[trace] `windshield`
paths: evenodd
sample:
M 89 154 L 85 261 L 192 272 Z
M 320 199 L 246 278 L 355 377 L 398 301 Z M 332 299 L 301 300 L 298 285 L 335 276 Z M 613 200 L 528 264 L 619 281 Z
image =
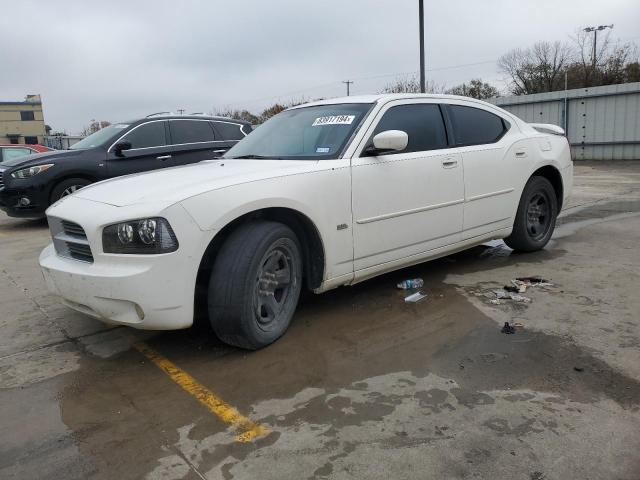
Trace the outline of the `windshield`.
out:
M 254 131 L 228 151 L 224 158 L 307 159 L 315 160 L 339 158 L 348 141 L 357 129 L 373 104 L 358 103 L 312 106 L 287 110 L 273 117 Z
M 102 145 L 111 138 L 123 132 L 130 125 L 126 124 L 113 124 L 98 131 L 88 136 L 70 147 L 71 150 L 77 150 L 93 148 Z

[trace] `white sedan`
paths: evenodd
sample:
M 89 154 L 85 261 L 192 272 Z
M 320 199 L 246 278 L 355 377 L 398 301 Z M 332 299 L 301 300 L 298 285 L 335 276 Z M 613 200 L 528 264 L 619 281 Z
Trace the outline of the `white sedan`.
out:
M 225 342 L 248 349 L 258 349 L 280 338 L 292 320 L 302 287 L 318 293 L 459 251 L 493 239 L 504 239 L 508 246 L 524 252 L 544 248 L 553 233 L 556 217 L 572 190 L 572 167 L 569 145 L 560 128 L 552 125 L 530 125 L 506 111 L 485 102 L 454 96 L 405 94 L 351 97 L 322 101 L 291 108 L 275 116 L 231 149 L 224 158 L 101 182 L 85 188 L 51 206 L 47 212 L 53 243 L 41 253 L 40 262 L 47 284 L 69 307 L 108 322 L 144 329 L 177 329 L 191 326 L 196 306 L 203 305 L 215 333 Z

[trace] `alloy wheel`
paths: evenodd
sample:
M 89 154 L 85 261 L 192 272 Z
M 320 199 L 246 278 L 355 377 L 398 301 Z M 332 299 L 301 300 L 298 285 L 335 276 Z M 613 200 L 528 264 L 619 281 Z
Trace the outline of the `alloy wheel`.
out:
M 551 215 L 550 200 L 545 192 L 536 192 L 531 198 L 527 207 L 526 215 L 527 219 L 527 231 L 531 238 L 535 240 L 538 240 L 544 237 L 547 233 L 551 223 Z
M 282 244 L 272 248 L 264 255 L 257 273 L 254 297 L 254 311 L 256 320 L 261 328 L 267 330 L 276 323 L 286 305 L 292 290 L 293 285 L 297 281 L 292 263 L 292 256 L 287 246 Z

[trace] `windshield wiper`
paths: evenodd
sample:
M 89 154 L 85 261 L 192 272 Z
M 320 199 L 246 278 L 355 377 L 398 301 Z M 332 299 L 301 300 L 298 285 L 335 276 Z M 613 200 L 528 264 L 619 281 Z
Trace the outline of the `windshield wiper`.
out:
M 272 157 L 259 155 L 251 154 L 246 154 L 248 155 L 243 155 L 232 157 L 225 157 L 223 158 L 230 159 L 279 159 L 276 157 Z

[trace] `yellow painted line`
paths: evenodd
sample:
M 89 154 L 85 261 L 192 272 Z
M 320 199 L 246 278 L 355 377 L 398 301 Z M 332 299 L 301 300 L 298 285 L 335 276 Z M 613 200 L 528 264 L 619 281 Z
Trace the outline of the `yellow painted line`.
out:
M 228 404 L 186 372 L 143 342 L 135 342 L 134 347 L 163 371 L 176 383 L 195 398 L 221 420 L 230 425 L 238 432 L 234 439 L 239 442 L 249 442 L 268 433 L 268 429 L 244 416 L 236 409 Z

